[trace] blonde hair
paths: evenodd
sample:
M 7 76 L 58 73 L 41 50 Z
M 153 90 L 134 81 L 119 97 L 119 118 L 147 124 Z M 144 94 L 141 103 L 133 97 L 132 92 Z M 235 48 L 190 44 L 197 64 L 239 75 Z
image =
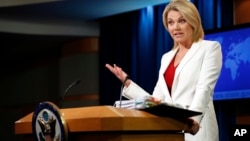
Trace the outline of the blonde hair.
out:
M 167 18 L 169 11 L 173 10 L 176 11 L 180 12 L 186 21 L 192 26 L 193 30 L 193 32 L 192 41 L 195 42 L 199 41 L 199 40 L 204 38 L 204 31 L 201 23 L 201 19 L 198 11 L 194 4 L 186 0 L 172 0 L 165 8 L 163 12 L 162 19 L 163 17 L 163 23 L 167 31 L 168 29 L 168 25 Z M 178 45 L 178 43 L 176 42 L 174 42 L 174 47 L 175 49 Z

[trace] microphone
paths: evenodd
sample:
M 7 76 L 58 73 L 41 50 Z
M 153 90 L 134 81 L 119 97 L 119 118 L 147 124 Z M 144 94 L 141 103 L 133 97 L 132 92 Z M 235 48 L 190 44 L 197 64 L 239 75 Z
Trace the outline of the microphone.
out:
M 122 91 L 124 87 L 123 84 L 121 87 L 119 100 L 115 101 L 114 105 L 112 106 L 122 108 L 122 100 L 123 94 L 122 96 Z
M 62 103 L 63 105 L 64 98 L 71 87 L 72 87 L 79 84 L 81 81 L 82 80 L 77 80 L 75 81 L 66 88 L 66 90 L 65 90 L 60 102 L 59 103 L 59 107 L 62 107 Z
M 124 85 L 122 85 L 121 88 L 120 92 L 119 105 L 120 109 L 122 106 L 122 93 Z

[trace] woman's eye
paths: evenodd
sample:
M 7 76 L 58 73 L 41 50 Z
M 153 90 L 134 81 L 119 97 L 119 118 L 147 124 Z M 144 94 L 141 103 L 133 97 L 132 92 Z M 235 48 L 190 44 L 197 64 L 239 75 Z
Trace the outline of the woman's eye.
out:
M 171 25 L 173 24 L 173 21 L 168 21 L 168 24 Z
M 185 19 L 181 19 L 180 18 L 179 23 L 185 23 L 187 21 Z

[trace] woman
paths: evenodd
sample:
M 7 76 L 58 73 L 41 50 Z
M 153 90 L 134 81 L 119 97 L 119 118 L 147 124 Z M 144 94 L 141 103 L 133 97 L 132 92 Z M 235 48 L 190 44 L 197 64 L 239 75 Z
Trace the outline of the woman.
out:
M 186 0 L 174 0 L 167 5 L 163 13 L 163 24 L 170 34 L 174 41 L 174 45 L 173 49 L 162 56 L 158 79 L 152 95 L 157 100 L 176 105 L 180 105 L 188 109 L 202 112 L 203 114 L 199 116 L 191 117 L 188 119 L 191 124 L 185 136 L 185 141 L 218 141 L 218 127 L 213 102 L 213 91 L 221 70 L 222 64 L 222 58 L 221 47 L 218 42 L 212 41 L 204 40 L 204 33 L 199 14 L 195 6 L 190 2 Z M 118 79 L 122 81 L 124 85 L 123 94 L 126 97 L 130 99 L 134 99 L 150 95 L 130 79 L 126 76 L 129 76 L 119 67 L 114 64 L 113 66 L 106 64 L 106 66 Z

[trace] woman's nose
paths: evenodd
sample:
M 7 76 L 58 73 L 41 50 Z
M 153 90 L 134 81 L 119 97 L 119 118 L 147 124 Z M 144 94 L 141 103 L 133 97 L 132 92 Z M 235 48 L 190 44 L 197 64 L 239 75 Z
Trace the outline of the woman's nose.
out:
M 178 23 L 175 23 L 174 26 L 175 31 L 176 30 L 180 29 L 180 27 Z

